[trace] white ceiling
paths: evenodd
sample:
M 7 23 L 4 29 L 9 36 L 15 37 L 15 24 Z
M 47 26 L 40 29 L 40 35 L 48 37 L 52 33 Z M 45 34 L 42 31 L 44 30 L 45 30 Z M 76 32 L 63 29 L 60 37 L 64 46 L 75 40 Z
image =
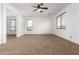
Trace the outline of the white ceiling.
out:
M 16 16 L 16 14 L 14 12 L 7 8 L 6 11 L 7 9 L 6 15 L 9 16 Z
M 36 3 L 11 3 L 12 6 L 19 12 L 24 16 L 47 16 L 51 14 L 55 14 L 56 13 L 64 8 L 70 4 L 68 3 L 44 3 L 44 5 L 42 5 L 48 7 L 48 10 L 43 10 L 43 12 L 41 13 L 37 11 L 33 12 L 33 11 L 35 8 L 31 6 L 36 5 Z

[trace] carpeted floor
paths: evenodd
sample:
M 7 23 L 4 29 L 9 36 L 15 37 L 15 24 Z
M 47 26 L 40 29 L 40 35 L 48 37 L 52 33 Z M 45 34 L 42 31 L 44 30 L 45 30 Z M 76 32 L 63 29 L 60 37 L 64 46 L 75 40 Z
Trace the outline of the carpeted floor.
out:
M 8 36 L 8 42 L 5 44 L 0 46 L 0 54 L 3 55 L 75 55 L 79 54 L 79 45 L 75 44 L 64 39 L 58 37 L 54 35 L 25 35 L 19 38 L 15 38 L 15 36 Z

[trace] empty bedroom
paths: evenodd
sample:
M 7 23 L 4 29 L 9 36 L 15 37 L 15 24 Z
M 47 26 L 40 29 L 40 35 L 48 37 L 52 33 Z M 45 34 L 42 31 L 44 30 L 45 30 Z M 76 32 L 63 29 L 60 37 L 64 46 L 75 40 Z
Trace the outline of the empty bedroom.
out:
M 0 17 L 1 15 L 0 20 L 0 54 L 3 55 L 78 55 L 79 53 L 79 26 L 78 28 L 79 22 L 78 24 L 79 20 L 79 3 L 0 3 Z

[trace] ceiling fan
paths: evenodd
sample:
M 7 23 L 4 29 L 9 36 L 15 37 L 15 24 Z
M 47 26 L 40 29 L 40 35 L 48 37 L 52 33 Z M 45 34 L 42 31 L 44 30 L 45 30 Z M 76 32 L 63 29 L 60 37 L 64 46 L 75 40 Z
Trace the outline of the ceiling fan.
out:
M 47 10 L 49 8 L 47 7 L 43 7 L 44 4 L 42 3 L 39 4 L 35 5 L 37 6 L 32 6 L 37 9 L 33 10 L 34 11 L 38 11 L 42 13 L 42 10 Z

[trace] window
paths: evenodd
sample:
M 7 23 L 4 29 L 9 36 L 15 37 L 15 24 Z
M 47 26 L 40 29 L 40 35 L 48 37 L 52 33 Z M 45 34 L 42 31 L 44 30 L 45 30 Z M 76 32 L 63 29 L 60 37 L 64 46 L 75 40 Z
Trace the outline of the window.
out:
M 27 21 L 27 31 L 32 31 L 32 20 L 30 19 L 28 20 Z
M 60 15 L 56 17 L 56 28 L 59 29 L 65 29 L 65 19 L 64 18 L 65 12 Z
M 15 31 L 16 29 L 16 23 L 15 19 L 10 19 L 10 29 L 11 31 Z

